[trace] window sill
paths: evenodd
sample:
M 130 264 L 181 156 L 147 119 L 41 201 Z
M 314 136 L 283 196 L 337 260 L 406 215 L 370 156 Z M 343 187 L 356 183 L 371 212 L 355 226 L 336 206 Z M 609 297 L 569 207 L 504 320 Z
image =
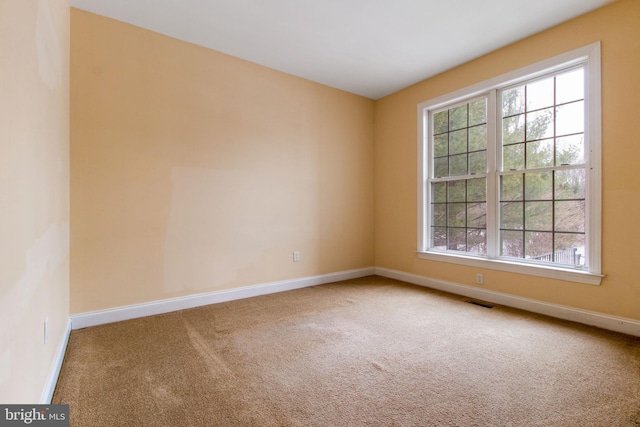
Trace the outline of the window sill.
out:
M 418 251 L 417 254 L 419 258 L 429 260 L 496 270 L 561 280 L 575 282 L 592 285 L 600 285 L 603 275 L 593 273 L 586 271 L 544 266 L 493 259 L 460 255 L 448 253 L 429 251 L 430 252 Z

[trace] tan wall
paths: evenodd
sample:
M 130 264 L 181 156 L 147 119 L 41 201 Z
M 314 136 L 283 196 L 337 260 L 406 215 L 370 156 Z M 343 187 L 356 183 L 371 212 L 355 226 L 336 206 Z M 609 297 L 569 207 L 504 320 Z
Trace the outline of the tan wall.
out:
M 117 21 L 72 8 L 71 13 L 71 210 L 73 220 L 71 234 L 71 312 L 78 313 L 168 298 L 373 266 L 373 101 L 317 84 Z M 300 250 L 301 262 L 292 262 L 292 251 Z
M 69 274 L 69 5 L 67 0 L 0 0 L 0 403 L 38 403 L 68 322 Z M 44 344 L 44 321 L 48 316 L 50 329 L 48 344 Z
M 640 86 L 638 82 L 640 59 L 640 0 L 622 0 L 519 42 L 379 100 L 376 104 L 375 129 L 376 174 L 375 178 L 376 266 L 389 268 L 438 279 L 474 286 L 475 272 L 484 272 L 483 288 L 553 303 L 640 320 L 640 281 L 635 270 L 639 261 L 640 229 L 637 225 L 640 208 L 640 147 L 637 129 L 640 112 Z M 593 42 L 602 41 L 603 201 L 602 246 L 603 271 L 606 275 L 600 287 L 455 265 L 418 259 L 415 253 L 417 242 L 417 103 L 427 100 Z

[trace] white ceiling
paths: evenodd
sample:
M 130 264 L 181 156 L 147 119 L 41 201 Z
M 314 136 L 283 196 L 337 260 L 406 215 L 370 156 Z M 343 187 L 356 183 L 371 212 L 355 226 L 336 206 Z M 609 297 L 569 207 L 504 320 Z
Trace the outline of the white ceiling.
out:
M 377 99 L 518 40 L 609 3 L 615 0 L 69 0 L 72 6 L 206 47 L 265 66 L 373 99 Z

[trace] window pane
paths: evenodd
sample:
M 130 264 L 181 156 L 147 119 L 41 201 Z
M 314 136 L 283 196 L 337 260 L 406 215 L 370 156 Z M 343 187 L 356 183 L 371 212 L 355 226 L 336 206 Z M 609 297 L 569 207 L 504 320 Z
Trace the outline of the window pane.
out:
M 486 203 L 469 203 L 467 206 L 467 226 L 477 228 L 486 228 Z
M 546 231 L 553 231 L 553 203 L 549 201 L 550 202 L 525 202 L 525 229 L 529 230 Z
M 526 107 L 527 111 L 531 111 L 554 106 L 554 78 L 552 77 L 526 85 Z
M 520 170 L 524 169 L 525 162 L 524 149 L 524 144 L 514 144 L 516 145 L 503 146 L 503 170 Z
M 584 71 L 582 67 L 578 69 L 561 74 L 556 77 L 556 103 L 559 104 L 565 103 L 577 100 L 582 100 L 584 97 Z
M 440 157 L 448 155 L 448 134 L 447 133 L 443 134 L 434 136 L 434 157 Z
M 484 255 L 487 253 L 486 234 L 486 230 L 482 229 L 467 229 L 467 252 L 480 254 Z
M 526 144 L 526 167 L 529 169 L 534 168 L 553 167 L 553 139 L 546 139 L 540 141 L 530 142 Z
M 529 232 L 525 232 L 525 258 L 535 259 L 540 261 L 553 262 L 553 233 Z
M 551 200 L 553 195 L 552 188 L 552 175 L 550 171 L 546 172 L 534 172 L 525 174 L 525 200 Z
M 466 228 L 448 228 L 448 249 L 453 250 L 462 251 L 466 251 Z
M 450 156 L 450 176 L 454 176 L 467 175 L 468 171 L 467 158 L 467 154 L 460 154 L 458 155 Z
M 481 174 L 486 173 L 486 151 L 478 151 L 480 152 L 469 153 L 469 174 Z
M 463 130 L 456 131 L 449 133 L 449 154 L 457 154 L 467 152 L 467 129 L 461 129 Z
M 531 113 L 527 113 L 526 118 L 527 121 L 526 126 L 526 140 L 530 141 L 553 137 L 554 136 L 553 121 L 553 108 L 548 108 L 550 109 L 541 110 Z
M 434 177 L 444 177 L 449 175 L 448 170 L 448 157 L 441 157 L 443 158 L 438 158 L 434 159 Z
M 558 138 L 556 140 L 556 165 L 564 165 L 579 164 L 584 162 L 584 135 L 581 134 Z
M 442 227 L 432 227 L 432 247 L 439 249 L 446 249 L 446 228 Z
M 469 128 L 469 151 L 475 151 L 482 150 L 486 149 L 486 125 L 474 126 L 476 127 Z
M 523 229 L 523 219 L 524 221 L 523 212 L 523 202 L 501 202 L 500 225 L 500 229 L 506 229 L 519 230 Z
M 523 231 L 501 231 L 501 255 L 505 256 L 522 258 L 524 253 L 523 246 Z
M 448 227 L 465 227 L 466 223 L 466 203 L 450 203 L 446 205 L 448 210 L 447 223 Z
M 443 203 L 447 201 L 447 182 L 436 182 L 435 184 L 431 184 L 431 201 L 437 203 Z
M 469 126 L 474 126 L 480 124 L 486 123 L 486 97 L 478 100 L 474 101 L 469 104 Z
M 467 201 L 471 202 L 475 202 L 486 201 L 486 178 L 479 178 L 475 179 L 471 179 L 467 181 Z
M 556 135 L 560 136 L 584 132 L 584 101 L 580 101 L 557 107 L 556 128 Z
M 501 177 L 501 200 L 505 201 L 514 200 L 523 200 L 523 174 L 514 174 L 512 175 L 506 175 Z
M 555 227 L 556 231 L 560 231 L 585 232 L 585 218 L 586 214 L 584 201 L 560 201 L 555 203 Z
M 585 236 L 582 234 L 571 234 L 555 233 L 554 252 L 555 262 L 564 264 L 575 265 L 585 265 L 585 259 L 584 255 L 585 245 Z
M 447 202 L 466 202 L 466 184 L 465 180 L 459 180 L 455 181 L 448 181 L 448 193 Z
M 585 176 L 585 169 L 574 169 L 572 170 L 555 171 L 555 199 L 583 199 L 585 196 L 585 187 L 586 183 Z
M 503 91 L 502 94 L 502 117 L 506 117 L 514 115 L 524 113 L 524 85 L 519 87 Z
M 448 131 L 448 109 L 434 114 L 434 134 L 440 134 Z
M 467 104 L 464 104 L 449 110 L 449 130 L 455 130 L 467 127 Z
M 446 222 L 447 218 L 446 214 L 447 212 L 447 208 L 446 204 L 442 203 L 443 204 L 434 204 L 431 206 L 432 214 L 432 226 L 447 226 Z
M 503 133 L 502 138 L 503 144 L 508 144 L 522 142 L 524 141 L 525 115 L 519 115 L 513 117 L 503 118 Z

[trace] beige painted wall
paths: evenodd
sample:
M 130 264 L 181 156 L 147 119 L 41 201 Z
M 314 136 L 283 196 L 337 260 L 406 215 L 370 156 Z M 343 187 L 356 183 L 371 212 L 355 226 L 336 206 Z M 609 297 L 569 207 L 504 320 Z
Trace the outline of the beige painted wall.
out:
M 373 266 L 373 127 L 374 101 L 317 84 L 117 21 L 72 8 L 71 13 L 71 272 L 71 313 L 79 313 L 175 297 Z M 301 262 L 292 262 L 292 251 L 300 250 Z
M 621 0 L 612 4 L 485 56 L 377 101 L 375 120 L 375 152 L 376 156 L 375 205 L 376 266 L 389 268 L 433 278 L 474 286 L 476 272 L 484 273 L 485 289 L 492 290 L 553 303 L 640 320 L 640 281 L 635 270 L 639 261 L 640 229 L 637 225 L 640 208 L 640 150 L 637 128 L 640 111 L 640 85 L 638 81 L 640 66 L 640 0 Z M 602 120 L 603 192 L 602 255 L 603 271 L 606 275 L 600 287 L 455 265 L 418 259 L 415 253 L 417 242 L 417 104 L 424 101 L 599 40 L 602 42 Z
M 0 403 L 38 403 L 68 322 L 69 308 L 69 5 L 67 0 L 0 0 L 0 304 Z M 44 321 L 48 316 L 50 329 L 48 344 L 44 344 Z

